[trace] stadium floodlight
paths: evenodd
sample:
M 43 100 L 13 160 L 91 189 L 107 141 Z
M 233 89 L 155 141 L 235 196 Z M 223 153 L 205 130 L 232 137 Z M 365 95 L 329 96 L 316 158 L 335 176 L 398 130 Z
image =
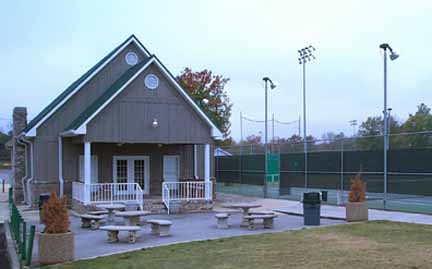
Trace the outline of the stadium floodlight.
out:
M 350 121 L 349 122 L 351 127 L 352 125 L 353 131 L 353 135 L 351 136 L 355 137 L 355 126 L 357 126 L 358 122 L 357 124 L 357 120 L 352 120 Z
M 302 65 L 303 69 L 303 129 L 304 151 L 304 163 L 305 175 L 304 173 L 305 179 L 305 188 L 307 188 L 308 183 L 307 168 L 308 170 L 307 163 L 307 142 L 306 109 L 306 63 L 311 61 L 315 59 L 314 53 L 316 49 L 311 45 L 310 45 L 306 47 L 299 50 L 298 49 L 299 56 L 298 60 L 300 65 Z
M 264 183 L 264 189 L 263 191 L 265 199 L 267 196 L 266 178 L 267 176 L 267 167 L 268 141 L 268 127 L 267 129 L 268 121 L 268 83 L 270 83 L 270 89 L 274 90 L 277 86 L 277 83 L 272 81 L 269 77 L 264 77 L 263 80 L 265 84 L 265 131 L 264 148 L 265 162 Z
M 384 188 L 383 207 L 386 208 L 387 192 L 387 182 L 388 178 L 387 171 L 387 162 L 388 140 L 388 119 L 387 96 L 387 50 L 389 50 L 390 54 L 389 58 L 393 61 L 397 59 L 399 55 L 395 53 L 388 43 L 379 44 L 379 48 L 384 51 L 383 59 L 384 63 L 384 108 L 383 112 L 384 116 L 383 120 L 384 124 L 383 133 L 384 133 L 383 154 L 384 167 L 383 171 L 384 177 Z

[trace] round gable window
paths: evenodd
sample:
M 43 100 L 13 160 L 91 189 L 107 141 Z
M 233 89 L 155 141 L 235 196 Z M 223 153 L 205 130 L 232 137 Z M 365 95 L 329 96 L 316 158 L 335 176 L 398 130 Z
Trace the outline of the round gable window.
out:
M 136 53 L 132 52 L 128 52 L 125 57 L 125 60 L 127 64 L 132 65 L 136 65 L 138 62 L 138 57 Z
M 157 76 L 153 74 L 150 74 L 145 77 L 145 81 L 144 82 L 146 87 L 151 90 L 156 90 L 159 85 L 159 80 Z

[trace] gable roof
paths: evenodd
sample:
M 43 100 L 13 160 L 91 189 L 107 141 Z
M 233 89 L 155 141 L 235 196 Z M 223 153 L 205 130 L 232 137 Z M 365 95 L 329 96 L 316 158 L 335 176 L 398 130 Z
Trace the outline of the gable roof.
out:
M 175 87 L 175 88 L 186 101 L 211 128 L 211 135 L 214 137 L 222 137 L 222 133 L 211 120 L 180 85 L 173 75 L 169 71 L 160 61 L 156 56 L 152 55 L 148 60 L 142 62 L 131 68 L 123 75 L 102 95 L 97 99 L 82 113 L 66 128 L 65 133 L 73 135 L 85 134 L 87 130 L 86 125 L 117 96 L 140 74 L 153 63 L 159 68 L 166 77 Z
M 129 80 L 144 66 L 149 63 L 153 60 L 153 56 L 141 62 L 132 67 L 128 70 L 116 81 L 99 97 L 78 116 L 64 131 L 71 130 L 75 130 L 77 129 L 106 102 L 121 88 L 125 85 L 125 83 Z
M 132 35 L 128 38 L 103 58 L 94 66 L 85 73 L 78 79 L 75 81 L 67 88 L 34 118 L 30 121 L 24 131 L 28 136 L 36 136 L 36 128 L 38 127 L 54 113 L 58 109 L 83 86 L 93 77 L 104 67 L 125 47 L 133 41 L 147 56 L 150 56 L 150 53 L 134 35 Z

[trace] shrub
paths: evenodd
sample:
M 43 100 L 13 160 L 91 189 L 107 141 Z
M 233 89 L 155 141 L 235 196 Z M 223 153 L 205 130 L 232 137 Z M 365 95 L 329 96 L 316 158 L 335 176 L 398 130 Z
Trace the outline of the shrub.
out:
M 70 223 L 68 213 L 67 205 L 65 197 L 59 198 L 56 193 L 52 192 L 47 202 L 44 203 L 41 214 L 41 221 L 45 226 L 44 233 L 48 233 L 52 234 L 69 232 L 69 227 Z
M 366 183 L 361 180 L 360 173 L 357 173 L 357 174 L 354 179 L 355 180 L 351 180 L 351 189 L 349 193 L 349 201 L 352 202 L 361 202 L 365 201 Z

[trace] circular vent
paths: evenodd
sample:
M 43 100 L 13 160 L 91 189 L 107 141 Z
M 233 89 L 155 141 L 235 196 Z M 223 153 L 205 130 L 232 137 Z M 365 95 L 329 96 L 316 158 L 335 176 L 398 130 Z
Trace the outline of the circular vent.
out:
M 158 87 L 159 83 L 159 80 L 157 76 L 153 74 L 150 74 L 145 77 L 145 85 L 148 89 L 153 90 L 154 90 Z
M 138 61 L 138 57 L 136 53 L 132 52 L 128 52 L 125 57 L 125 60 L 127 64 L 132 65 L 138 64 L 137 63 Z

